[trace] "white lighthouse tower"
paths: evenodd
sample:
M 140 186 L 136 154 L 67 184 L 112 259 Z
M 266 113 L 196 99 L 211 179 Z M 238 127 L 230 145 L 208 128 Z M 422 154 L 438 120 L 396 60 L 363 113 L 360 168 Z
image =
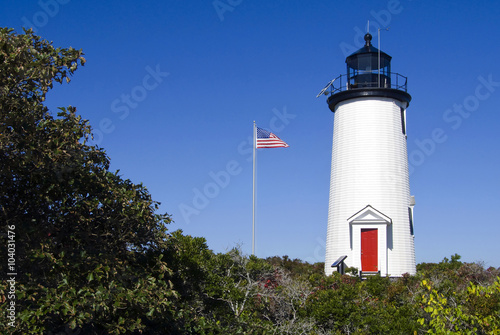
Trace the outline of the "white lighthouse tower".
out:
M 346 58 L 347 74 L 337 77 L 327 87 L 330 93 L 327 103 L 334 114 L 334 123 L 330 193 L 326 249 L 325 272 L 328 275 L 340 268 L 331 267 L 337 259 L 345 256 L 345 266 L 358 268 L 362 275 L 378 273 L 383 276 L 400 276 L 406 273 L 412 274 L 416 273 L 413 227 L 413 214 L 414 198 L 410 196 L 406 131 L 406 113 L 411 97 L 407 92 L 407 78 L 390 70 L 391 57 L 370 45 L 372 37 L 368 32 L 365 36 L 366 45 Z

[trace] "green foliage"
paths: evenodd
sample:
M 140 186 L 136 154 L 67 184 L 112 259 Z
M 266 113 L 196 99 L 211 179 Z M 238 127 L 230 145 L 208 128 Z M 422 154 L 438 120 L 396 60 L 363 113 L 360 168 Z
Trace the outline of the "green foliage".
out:
M 321 279 L 317 288 L 309 297 L 307 307 L 306 305 L 307 315 L 315 319 L 320 327 L 324 329 L 336 329 L 341 330 L 349 327 L 354 323 L 358 323 L 362 313 L 358 298 L 359 285 L 357 285 L 357 280 L 345 275 L 343 276 L 335 272 L 332 276 Z
M 144 186 L 135 184 L 109 171 L 109 159 L 102 149 L 85 145 L 92 131 L 87 122 L 77 115 L 74 107 L 61 108 L 56 117 L 52 116 L 44 104 L 45 95 L 55 82 L 67 82 L 76 69 L 85 62 L 81 50 L 56 48 L 30 31 L 17 35 L 12 29 L 0 28 L 0 217 L 4 224 L 15 227 L 17 282 L 17 332 L 28 333 L 80 329 L 88 333 L 123 333 L 143 329 L 149 324 L 161 323 L 174 318 L 176 313 L 173 304 L 177 296 L 169 280 L 170 270 L 160 257 L 165 241 L 165 224 L 170 222 L 169 216 L 155 213 L 158 207 Z M 1 254 L 8 254 L 3 242 L 0 247 Z M 3 298 L 1 308 L 5 311 L 7 301 Z M 0 331 L 5 334 L 14 330 L 7 328 Z
M 359 272 L 359 269 L 356 267 L 346 267 L 345 269 L 345 273 L 352 276 L 358 276 Z
M 500 276 L 492 285 L 485 287 L 479 286 L 472 283 L 468 286 L 466 291 L 454 292 L 452 295 L 446 296 L 434 289 L 429 281 L 423 280 L 422 285 L 426 290 L 421 299 L 422 306 L 426 314 L 418 320 L 421 325 L 428 324 L 429 326 L 427 333 L 432 334 L 500 334 L 500 321 L 499 314 L 500 306 L 499 302 L 500 294 Z
M 380 275 L 376 275 L 374 276 L 368 277 L 363 283 L 366 291 L 369 295 L 374 296 L 381 298 L 383 297 L 385 298 L 386 293 L 388 290 L 389 285 L 390 287 L 390 281 L 388 277 L 381 277 Z
M 301 278 L 306 279 L 310 276 L 314 274 L 324 274 L 324 263 L 320 262 L 312 264 L 306 263 L 299 259 L 291 259 L 286 255 L 282 257 L 276 256 L 266 258 L 267 262 L 274 266 L 280 267 L 288 271 L 290 275 L 294 278 Z
M 446 272 L 455 271 L 463 265 L 463 263 L 459 261 L 461 259 L 461 255 L 455 254 L 451 256 L 451 261 L 446 257 L 439 263 L 421 263 L 417 265 L 417 272 L 425 272 L 429 273 L 436 272 L 441 273 Z

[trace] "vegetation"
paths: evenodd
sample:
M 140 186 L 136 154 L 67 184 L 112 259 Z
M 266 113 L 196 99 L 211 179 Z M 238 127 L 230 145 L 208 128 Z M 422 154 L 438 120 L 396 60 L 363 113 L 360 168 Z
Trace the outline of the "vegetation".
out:
M 85 63 L 81 50 L 57 48 L 29 31 L 17 35 L 12 29 L 0 28 L 0 214 L 3 225 L 0 254 L 15 256 L 15 296 L 11 295 L 13 283 L 3 270 L 0 286 L 0 307 L 4 316 L 14 301 L 15 319 L 1 319 L 0 333 L 5 334 L 426 334 L 500 334 L 500 270 L 473 263 L 463 263 L 457 254 L 439 263 L 418 264 L 417 275 L 392 279 L 375 276 L 363 281 L 356 277 L 357 269 L 349 269 L 350 275 L 323 275 L 323 263 L 309 264 L 286 256 L 263 259 L 245 255 L 237 248 L 225 253 L 215 253 L 208 248 L 204 238 L 185 236 L 181 231 L 167 232 L 166 225 L 172 221 L 168 214 L 157 214 L 158 206 L 145 187 L 124 179 L 109 169 L 109 159 L 101 147 L 87 145 L 92 130 L 71 105 L 61 109 L 54 117 L 43 103 L 54 82 L 68 82 L 77 68 Z M 15 253 L 7 249 L 10 244 L 14 245 Z

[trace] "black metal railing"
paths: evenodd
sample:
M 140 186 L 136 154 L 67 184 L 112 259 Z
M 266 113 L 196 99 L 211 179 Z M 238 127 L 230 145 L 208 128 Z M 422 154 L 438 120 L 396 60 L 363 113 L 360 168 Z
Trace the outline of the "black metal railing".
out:
M 329 86 L 324 90 L 325 94 L 331 93 L 330 95 L 347 90 L 351 90 L 371 88 L 386 88 L 395 89 L 407 92 L 407 77 L 404 76 L 398 73 L 380 74 L 371 72 L 369 73 L 364 73 L 358 74 L 349 78 L 345 74 L 339 76 L 330 82 Z

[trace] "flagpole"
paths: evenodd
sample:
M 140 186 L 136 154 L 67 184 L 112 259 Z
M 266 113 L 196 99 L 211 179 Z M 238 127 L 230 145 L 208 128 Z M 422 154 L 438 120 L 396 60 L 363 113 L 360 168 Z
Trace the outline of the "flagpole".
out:
M 255 255 L 255 186 L 256 164 L 256 125 L 254 120 L 253 123 L 253 199 L 252 220 L 252 255 Z

